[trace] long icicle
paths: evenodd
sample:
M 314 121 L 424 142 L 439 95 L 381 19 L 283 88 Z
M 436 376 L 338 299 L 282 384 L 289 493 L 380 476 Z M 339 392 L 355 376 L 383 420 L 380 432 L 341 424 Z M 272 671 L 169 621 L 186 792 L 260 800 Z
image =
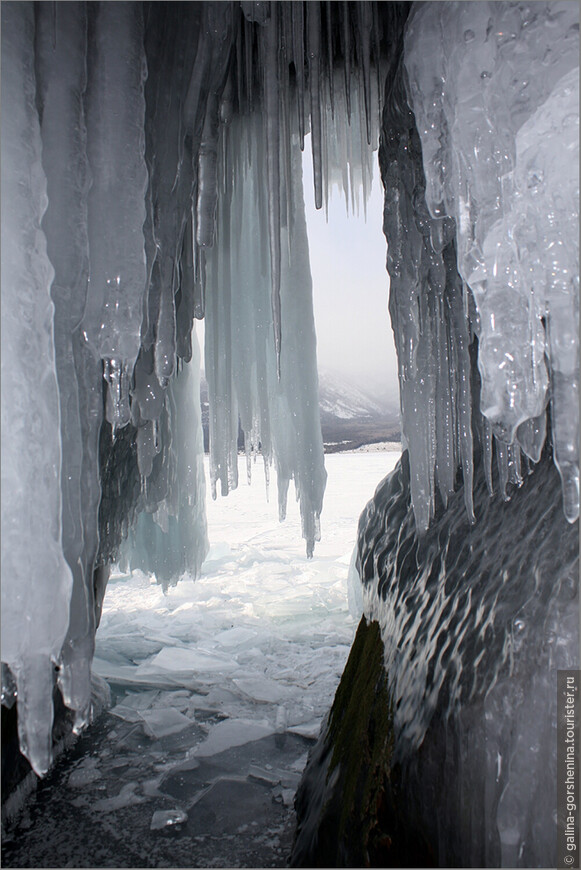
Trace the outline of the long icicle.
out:
M 272 278 L 272 293 L 271 298 L 273 318 L 275 347 L 277 360 L 277 373 L 280 378 L 281 330 L 281 311 L 280 292 L 281 270 L 280 215 L 280 107 L 278 53 L 278 11 L 277 4 L 273 2 L 269 20 L 265 26 L 264 71 L 265 112 L 267 157 L 268 217 Z

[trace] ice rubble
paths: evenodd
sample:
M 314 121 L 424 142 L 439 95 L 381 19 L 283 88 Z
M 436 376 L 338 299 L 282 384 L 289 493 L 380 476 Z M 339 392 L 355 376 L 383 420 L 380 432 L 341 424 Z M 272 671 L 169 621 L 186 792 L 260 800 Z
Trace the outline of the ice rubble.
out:
M 3 123 L 3 350 L 3 659 L 18 681 L 22 745 L 37 772 L 48 766 L 52 660 L 67 704 L 77 711 L 77 728 L 90 717 L 89 671 L 106 569 L 131 529 L 126 559 L 153 543 L 157 572 L 166 583 L 199 568 L 207 548 L 200 469 L 188 433 L 200 433 L 195 390 L 197 363 L 191 323 L 206 314 L 210 333 L 206 361 L 212 394 L 212 481 L 226 490 L 237 484 L 234 458 L 240 412 L 249 455 L 258 444 L 278 468 L 281 515 L 290 478 L 295 480 L 309 552 L 316 541 L 325 478 L 317 417 L 315 352 L 297 150 L 311 130 L 316 203 L 322 206 L 333 183 L 341 184 L 349 201 L 369 178 L 370 145 L 377 141 L 386 61 L 397 58 L 407 7 L 396 3 L 136 4 L 7 4 L 3 26 L 2 99 L 10 124 Z M 467 512 L 471 517 L 472 425 L 482 425 L 488 461 L 493 457 L 490 425 L 472 418 L 468 349 L 473 331 L 478 335 L 485 411 L 494 428 L 500 487 L 521 479 L 521 450 L 536 462 L 544 440 L 545 403 L 550 392 L 556 462 L 562 475 L 566 516 L 577 516 L 577 297 L 575 60 L 579 41 L 574 4 L 544 4 L 425 4 L 414 7 L 404 42 L 408 84 L 387 79 L 386 126 L 411 131 L 406 148 L 423 158 L 423 167 L 406 168 L 397 133 L 384 138 L 385 226 L 392 283 L 390 307 L 398 348 L 404 435 L 411 452 L 413 506 L 418 528 L 427 529 L 438 497 L 448 502 L 459 464 L 463 467 Z M 510 293 L 500 285 L 498 270 L 509 273 Z

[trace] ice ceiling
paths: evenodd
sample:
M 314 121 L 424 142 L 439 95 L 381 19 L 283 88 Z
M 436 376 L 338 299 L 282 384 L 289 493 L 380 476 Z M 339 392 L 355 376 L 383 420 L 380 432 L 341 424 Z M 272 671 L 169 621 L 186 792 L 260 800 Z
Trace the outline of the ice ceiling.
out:
M 571 522 L 578 516 L 578 12 L 577 3 L 206 2 L 194 3 L 2 3 L 2 658 L 17 683 L 21 748 L 39 774 L 50 765 L 54 667 L 64 699 L 82 728 L 90 716 L 90 668 L 105 567 L 130 531 L 129 554 L 149 546 L 160 580 L 198 571 L 207 549 L 198 390 L 199 356 L 192 321 L 206 317 L 206 368 L 210 393 L 211 486 L 236 487 L 236 445 L 240 418 L 249 457 L 260 448 L 267 474 L 275 464 L 281 517 L 293 478 L 309 555 L 317 539 L 326 476 L 318 415 L 316 354 L 300 157 L 306 130 L 311 131 L 316 203 L 321 208 L 333 183 L 343 187 L 346 196 L 369 180 L 373 149 L 381 139 L 391 313 L 398 354 L 404 440 L 410 453 L 412 499 L 418 531 L 428 528 L 438 497 L 445 505 L 462 467 L 468 515 L 472 516 L 472 427 L 481 426 L 490 468 L 494 446 L 502 482 L 520 480 L 522 454 L 535 464 L 544 442 L 548 405 L 566 515 Z M 477 336 L 483 417 L 470 396 L 470 345 Z M 354 317 L 361 302 L 359 287 L 353 301 Z M 394 75 L 402 57 L 406 76 Z

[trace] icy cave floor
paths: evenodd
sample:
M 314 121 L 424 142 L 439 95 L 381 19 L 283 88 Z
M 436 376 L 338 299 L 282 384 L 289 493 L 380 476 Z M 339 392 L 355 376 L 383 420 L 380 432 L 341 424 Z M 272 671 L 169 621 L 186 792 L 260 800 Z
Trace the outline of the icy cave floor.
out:
M 294 796 L 310 748 L 331 703 L 358 623 L 348 608 L 347 578 L 360 512 L 382 478 L 394 467 L 400 452 L 395 449 L 327 455 L 328 482 L 322 521 L 322 538 L 311 561 L 306 560 L 298 510 L 291 488 L 287 521 L 278 524 L 275 481 L 267 504 L 260 460 L 253 469 L 253 486 L 247 487 L 245 460 L 240 458 L 240 487 L 226 498 L 207 502 L 211 549 L 198 582 L 184 580 L 165 594 L 152 578 L 139 572 L 111 577 L 97 639 L 95 671 L 110 684 L 113 704 L 59 761 L 29 800 L 18 822 L 3 836 L 2 863 L 4 867 L 285 867 L 294 835 Z

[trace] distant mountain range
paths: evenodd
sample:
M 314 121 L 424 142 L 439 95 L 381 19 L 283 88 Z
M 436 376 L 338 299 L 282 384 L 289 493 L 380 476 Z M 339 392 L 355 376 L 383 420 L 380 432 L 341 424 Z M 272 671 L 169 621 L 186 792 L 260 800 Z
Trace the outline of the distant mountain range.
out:
M 364 445 L 387 441 L 400 442 L 400 432 L 399 409 L 396 403 L 378 395 L 368 385 L 364 387 L 333 372 L 323 371 L 319 373 L 319 403 L 322 434 L 326 453 L 355 449 Z M 204 435 L 204 449 L 208 451 L 209 437 L 209 409 L 207 380 L 202 376 L 200 395 L 202 410 L 202 423 Z M 243 437 L 240 431 L 239 448 L 243 449 Z
M 363 386 L 340 375 L 327 371 L 320 371 L 319 376 L 319 402 L 322 434 L 326 453 L 354 449 L 363 445 L 387 441 L 400 441 L 400 426 L 398 405 L 379 395 L 367 385 Z

